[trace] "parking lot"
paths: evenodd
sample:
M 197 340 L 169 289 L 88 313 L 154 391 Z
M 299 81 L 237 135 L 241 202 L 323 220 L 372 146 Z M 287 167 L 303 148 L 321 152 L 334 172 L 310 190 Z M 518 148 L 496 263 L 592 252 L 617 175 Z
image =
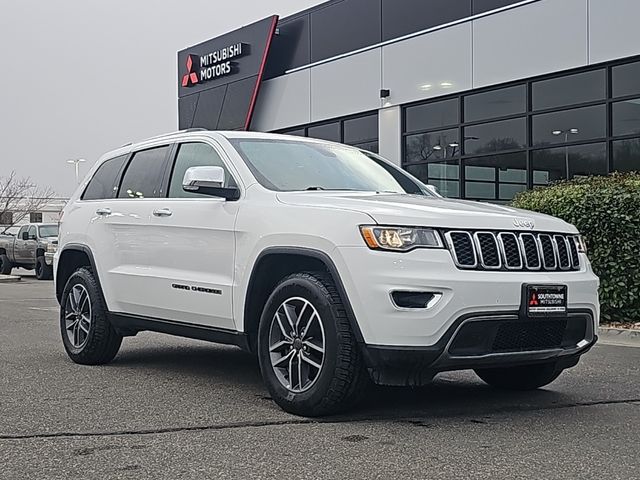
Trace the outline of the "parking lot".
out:
M 348 415 L 317 420 L 294 417 L 283 412 L 268 398 L 253 358 L 237 349 L 147 333 L 126 339 L 114 363 L 100 368 L 75 365 L 66 356 L 59 339 L 56 303 L 51 282 L 39 282 L 27 275 L 20 284 L 0 284 L 0 479 L 83 478 L 453 478 L 592 478 L 621 479 L 640 478 L 637 444 L 640 433 L 640 348 L 599 344 L 575 367 L 547 389 L 531 393 L 505 393 L 490 389 L 469 372 L 440 375 L 432 386 L 415 390 L 373 387 L 365 403 Z

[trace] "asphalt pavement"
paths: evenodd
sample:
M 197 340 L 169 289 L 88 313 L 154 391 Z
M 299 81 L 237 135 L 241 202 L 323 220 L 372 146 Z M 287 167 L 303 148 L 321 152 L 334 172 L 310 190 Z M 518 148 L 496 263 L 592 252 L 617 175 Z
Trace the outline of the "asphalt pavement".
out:
M 0 479 L 202 479 L 206 478 L 367 479 L 640 479 L 640 347 L 598 344 L 580 363 L 544 390 L 524 393 L 508 393 L 492 390 L 468 371 L 440 375 L 431 386 L 415 389 L 373 387 L 362 405 L 348 414 L 315 421 L 286 414 L 268 397 L 253 357 L 234 348 L 149 333 L 126 339 L 114 363 L 99 368 L 75 365 L 66 357 L 61 343 L 52 283 L 25 276 L 20 283 L 0 285 Z

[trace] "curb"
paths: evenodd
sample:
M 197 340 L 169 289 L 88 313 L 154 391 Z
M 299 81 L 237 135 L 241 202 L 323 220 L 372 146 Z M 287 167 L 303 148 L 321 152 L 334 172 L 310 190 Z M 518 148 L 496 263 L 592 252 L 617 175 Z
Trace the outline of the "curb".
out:
M 1 275 L 0 276 L 0 283 L 13 283 L 21 281 L 21 277 L 17 276 Z
M 640 330 L 605 327 L 599 327 L 599 343 L 616 345 L 631 346 L 636 346 L 640 347 Z

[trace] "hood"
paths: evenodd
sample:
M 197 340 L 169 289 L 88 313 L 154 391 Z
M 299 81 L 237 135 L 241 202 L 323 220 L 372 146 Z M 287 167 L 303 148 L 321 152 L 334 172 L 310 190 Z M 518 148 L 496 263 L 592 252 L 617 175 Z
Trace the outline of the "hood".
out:
M 554 217 L 501 205 L 426 196 L 405 194 L 358 192 L 321 192 L 281 192 L 277 194 L 278 200 L 285 204 L 356 211 L 367 214 L 379 224 L 386 225 L 425 226 L 446 228 L 539 231 L 570 233 L 578 233 L 574 226 Z

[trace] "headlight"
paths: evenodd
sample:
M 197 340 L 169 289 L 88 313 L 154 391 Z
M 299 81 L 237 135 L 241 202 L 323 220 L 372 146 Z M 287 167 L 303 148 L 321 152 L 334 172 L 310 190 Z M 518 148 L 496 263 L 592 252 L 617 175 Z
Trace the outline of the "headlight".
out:
M 56 253 L 57 249 L 57 244 L 49 243 L 47 245 L 47 253 Z
M 577 252 L 586 254 L 587 252 L 587 247 L 585 242 L 582 236 L 578 235 L 574 237 L 576 244 L 577 248 Z
M 399 227 L 369 226 L 360 226 L 361 233 L 367 245 L 372 249 L 405 252 L 417 248 L 442 248 L 443 244 L 440 235 L 436 230 L 429 228 Z

